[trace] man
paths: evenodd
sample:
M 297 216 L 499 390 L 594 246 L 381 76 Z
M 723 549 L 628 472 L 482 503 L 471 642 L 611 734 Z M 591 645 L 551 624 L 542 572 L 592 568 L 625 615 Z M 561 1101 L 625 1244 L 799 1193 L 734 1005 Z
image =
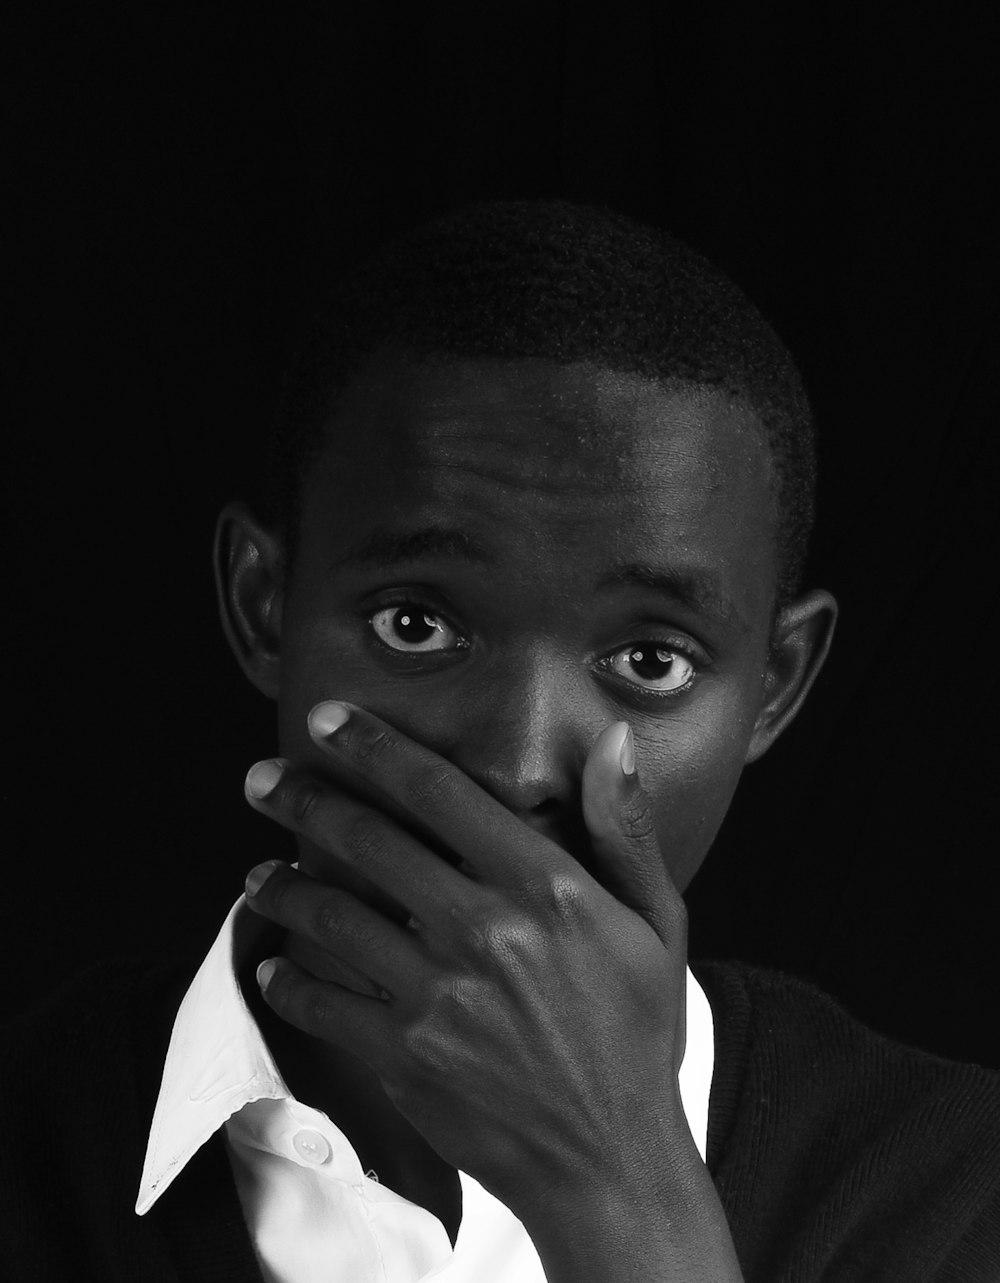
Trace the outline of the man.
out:
M 987 1278 L 999 1267 L 1000 1104 L 994 1076 L 895 1047 L 862 1029 L 820 995 L 789 980 L 717 964 L 688 973 L 682 895 L 709 850 L 745 764 L 763 754 L 796 714 L 828 651 L 837 610 L 832 596 L 800 583 L 812 510 L 812 426 L 806 398 L 786 350 L 736 288 L 683 246 L 624 219 L 555 203 L 478 206 L 412 234 L 354 273 L 288 385 L 264 515 L 234 503 L 219 521 L 219 594 L 227 635 L 251 683 L 277 702 L 281 756 L 250 769 L 248 800 L 298 836 L 297 868 L 273 860 L 250 872 L 246 893 L 177 1010 L 178 978 L 117 976 L 106 984 L 94 1047 L 118 1040 L 109 1079 L 143 1096 L 127 1113 L 147 1120 L 136 1223 L 105 1215 L 104 1234 L 140 1277 L 314 1279 L 528 1278 L 605 1280 Z M 93 1276 L 114 1277 L 76 1193 L 67 1198 Z M 141 1048 L 130 1031 L 154 999 L 161 1027 Z M 686 1043 L 707 1062 L 693 1078 Z M 171 888 L 180 913 L 191 888 Z

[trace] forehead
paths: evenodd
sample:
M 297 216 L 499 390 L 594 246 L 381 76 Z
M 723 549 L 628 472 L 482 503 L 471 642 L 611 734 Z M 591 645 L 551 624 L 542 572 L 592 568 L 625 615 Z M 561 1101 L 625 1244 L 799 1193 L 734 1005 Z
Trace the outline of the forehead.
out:
M 583 363 L 560 365 L 540 359 L 505 359 L 410 361 L 379 354 L 349 384 L 338 403 L 327 438 L 342 460 L 377 458 L 398 472 L 442 454 L 463 452 L 513 458 L 512 447 L 527 452 L 535 465 L 545 462 L 553 484 L 580 485 L 633 472 L 635 468 L 671 470 L 697 453 L 699 465 L 721 481 L 721 459 L 736 446 L 767 460 L 756 418 L 726 396 L 701 386 L 671 386 L 643 376 Z M 371 437 L 360 429 L 375 429 Z
M 305 482 L 302 538 L 319 534 L 330 549 L 356 546 L 363 530 L 448 527 L 468 534 L 472 542 L 502 544 L 507 558 L 539 564 L 547 547 L 561 559 L 564 575 L 577 563 L 595 571 L 602 555 L 645 561 L 666 558 L 718 569 L 732 580 L 773 580 L 776 512 L 771 458 L 755 416 L 722 394 L 703 388 L 671 387 L 645 377 L 583 364 L 561 366 L 541 360 L 454 360 L 416 363 L 380 356 L 351 381 L 332 416 L 325 445 Z

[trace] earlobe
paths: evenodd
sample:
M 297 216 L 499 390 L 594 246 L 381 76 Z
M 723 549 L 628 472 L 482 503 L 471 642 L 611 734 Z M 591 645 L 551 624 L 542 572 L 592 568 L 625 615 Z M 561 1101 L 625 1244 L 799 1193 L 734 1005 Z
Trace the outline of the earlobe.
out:
M 773 634 L 769 655 L 763 700 L 745 760 L 749 763 L 762 756 L 797 715 L 828 654 L 835 626 L 838 609 L 836 601 L 831 594 L 823 590 L 814 590 L 799 597 L 780 610 Z
M 284 556 L 280 540 L 257 521 L 243 503 L 231 503 L 224 508 L 217 521 L 214 552 L 214 565 L 219 608 L 223 630 L 241 668 L 255 687 L 271 699 L 277 699 L 280 676 L 280 642 L 284 579 Z

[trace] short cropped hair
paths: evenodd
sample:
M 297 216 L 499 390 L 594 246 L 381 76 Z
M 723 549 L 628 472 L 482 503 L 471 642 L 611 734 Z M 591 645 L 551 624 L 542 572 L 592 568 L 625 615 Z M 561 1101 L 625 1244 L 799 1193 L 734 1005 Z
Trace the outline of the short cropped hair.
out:
M 696 385 L 725 392 L 750 408 L 758 420 L 771 453 L 777 480 L 777 603 L 799 592 L 814 514 L 815 476 L 814 419 L 799 371 L 784 344 L 741 290 L 712 263 L 672 236 L 614 212 L 555 200 L 483 202 L 459 209 L 399 237 L 360 264 L 338 283 L 331 302 L 316 313 L 307 337 L 288 370 L 271 442 L 269 516 L 284 536 L 289 558 L 295 545 L 304 472 L 323 444 L 338 394 L 367 359 L 385 348 L 413 358 L 541 358 L 562 364 L 587 361 L 617 372 L 637 373 L 670 385 Z

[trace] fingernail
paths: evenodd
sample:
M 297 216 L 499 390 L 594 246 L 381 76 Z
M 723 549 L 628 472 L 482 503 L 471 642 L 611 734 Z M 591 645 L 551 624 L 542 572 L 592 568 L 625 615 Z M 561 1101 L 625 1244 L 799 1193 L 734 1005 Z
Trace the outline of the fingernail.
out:
M 276 962 L 272 959 L 268 959 L 260 963 L 257 969 L 256 974 L 257 981 L 262 993 L 265 993 L 276 969 Z
M 620 752 L 620 760 L 622 772 L 626 776 L 634 775 L 635 769 L 634 738 L 631 728 L 627 726 L 625 735 L 622 741 Z
M 330 701 L 316 705 L 311 711 L 308 717 L 308 726 L 312 735 L 319 738 L 330 736 L 347 722 L 349 715 L 349 709 L 342 703 Z
M 257 763 L 251 767 L 247 775 L 245 783 L 245 791 L 251 797 L 258 800 L 265 798 L 272 792 L 277 785 L 283 772 L 283 764 L 274 760 L 267 760 Z
M 246 894 L 250 896 L 256 895 L 278 865 L 279 861 L 272 860 L 263 863 L 252 869 L 246 877 L 245 886 Z

